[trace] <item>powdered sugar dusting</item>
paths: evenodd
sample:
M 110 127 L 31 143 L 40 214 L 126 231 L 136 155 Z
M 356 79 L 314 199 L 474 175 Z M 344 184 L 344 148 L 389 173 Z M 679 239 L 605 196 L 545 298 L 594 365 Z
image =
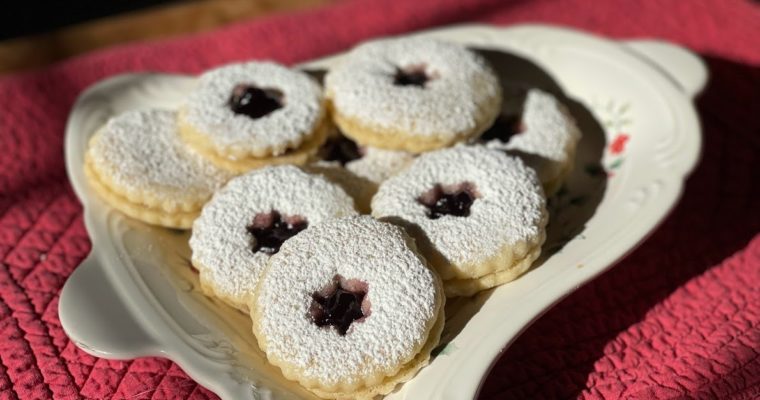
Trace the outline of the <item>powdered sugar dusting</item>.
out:
M 419 256 L 408 247 L 405 234 L 400 228 L 363 216 L 332 220 L 317 226 L 312 226 L 284 244 L 278 254 L 274 255 L 259 288 L 255 306 L 260 335 L 267 341 L 267 357 L 274 358 L 295 368 L 307 379 L 317 379 L 325 385 L 346 384 L 357 385 L 362 383 L 362 377 L 391 374 L 414 357 L 417 350 L 427 341 L 429 330 L 435 320 L 441 300 L 440 284 L 437 277 Z M 328 285 L 336 274 L 348 279 L 354 279 L 368 283 L 367 297 L 371 305 L 369 316 L 352 324 L 345 336 L 340 336 L 334 328 L 316 326 L 308 316 L 313 294 Z
M 353 160 L 345 164 L 345 168 L 358 176 L 366 179 L 374 183 L 378 184 L 384 181 L 407 166 L 414 159 L 414 155 L 408 152 L 387 150 L 371 147 L 362 147 L 363 155 L 358 160 Z
M 212 199 L 203 209 L 199 218 L 195 221 L 190 242 L 193 262 L 203 266 L 200 271 L 202 280 L 213 285 L 216 292 L 234 301 L 244 301 L 245 296 L 254 288 L 263 269 L 270 256 L 260 252 L 253 253 L 252 249 L 255 239 L 247 232 L 246 227 L 251 224 L 256 214 L 275 210 L 284 215 L 305 217 L 310 227 L 328 219 L 356 214 L 352 199 L 339 187 L 320 176 L 307 174 L 295 166 L 276 166 L 257 170 L 233 179 L 214 195 Z
M 394 129 L 416 136 L 438 136 L 455 137 L 458 133 L 470 131 L 476 128 L 484 103 L 500 96 L 500 88 L 497 78 L 483 58 L 459 45 L 428 38 L 406 38 L 402 39 L 386 39 L 368 42 L 357 47 L 348 54 L 341 63 L 327 73 L 325 80 L 328 95 L 339 112 L 347 117 L 359 120 L 365 124 L 383 129 Z M 432 77 L 423 87 L 393 85 L 397 69 L 411 66 L 424 66 L 426 73 Z
M 397 217 L 408 223 L 418 226 L 438 252 L 453 264 L 462 265 L 476 264 L 494 256 L 503 246 L 537 238 L 543 229 L 542 223 L 545 205 L 543 191 L 534 172 L 528 168 L 517 158 L 480 146 L 466 146 L 460 145 L 453 148 L 422 154 L 405 170 L 383 183 L 372 201 L 372 213 L 376 218 Z M 444 216 L 437 219 L 428 219 L 427 208 L 416 200 L 436 185 L 456 185 L 465 182 L 472 183 L 478 196 L 470 207 L 470 215 L 466 217 Z
M 573 162 L 570 158 L 574 153 L 575 146 L 580 139 L 581 133 L 574 121 L 561 103 L 550 94 L 537 89 L 528 90 L 521 122 L 525 125 L 525 131 L 511 137 L 507 143 L 497 139 L 490 140 L 485 144 L 489 148 L 508 151 L 520 156 L 527 165 L 536 170 L 542 181 L 547 181 L 553 179 L 558 167 L 568 162 Z
M 186 121 L 199 131 L 205 133 L 218 151 L 222 152 L 233 147 L 237 151 L 245 150 L 258 157 L 273 149 L 277 149 L 273 155 L 278 155 L 291 147 L 295 147 L 313 132 L 323 117 L 324 109 L 320 85 L 306 74 L 271 62 L 249 62 L 240 64 L 232 64 L 208 71 L 201 75 L 198 87 L 186 100 L 184 107 Z M 237 84 L 248 84 L 264 89 L 276 89 L 283 93 L 283 107 L 260 118 L 254 119 L 242 114 L 236 114 L 229 108 L 228 101 Z
M 109 120 L 89 149 L 88 154 L 95 168 L 129 198 L 141 198 L 146 192 L 159 202 L 195 204 L 206 199 L 229 178 L 228 174 L 185 147 L 178 135 L 176 124 L 176 112 L 167 110 L 149 109 L 150 110 L 129 111 Z

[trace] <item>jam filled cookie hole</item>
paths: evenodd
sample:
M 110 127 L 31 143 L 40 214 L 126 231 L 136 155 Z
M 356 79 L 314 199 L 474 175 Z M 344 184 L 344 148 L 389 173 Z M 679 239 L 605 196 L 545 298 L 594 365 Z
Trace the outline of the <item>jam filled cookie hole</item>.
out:
M 436 75 L 428 73 L 426 64 L 418 64 L 416 65 L 411 65 L 403 68 L 399 67 L 396 68 L 396 73 L 394 76 L 394 85 L 399 86 L 414 86 L 424 88 L 429 80 L 436 79 Z
M 354 141 L 342 135 L 338 135 L 338 136 L 330 138 L 321 149 L 322 158 L 327 161 L 337 161 L 343 166 L 347 163 L 362 158 L 364 155 L 364 150 L 357 145 Z
M 482 139 L 486 141 L 496 139 L 506 143 L 514 136 L 526 131 L 526 127 L 523 121 L 521 114 L 516 114 L 510 115 L 502 114 L 497 118 L 492 126 L 482 134 Z
M 446 215 L 458 217 L 465 217 L 469 216 L 471 207 L 474 202 L 479 196 L 474 184 L 467 182 L 463 182 L 455 185 L 445 185 L 437 184 L 432 188 L 420 196 L 417 201 L 428 209 L 427 216 L 431 219 L 437 219 Z
M 240 84 L 235 86 L 229 99 L 228 104 L 231 110 L 236 114 L 243 114 L 253 119 L 257 119 L 267 115 L 283 107 L 283 93 L 277 89 L 269 88 L 260 88 L 252 85 L 244 84 Z
M 528 90 L 521 87 L 504 87 L 504 102 L 500 113 L 492 125 L 482 134 L 481 138 L 486 141 L 492 140 L 496 139 L 506 143 L 514 136 L 524 132 L 528 129 L 524 121 L 525 104 L 527 100 Z
M 370 304 L 366 297 L 368 290 L 368 284 L 364 282 L 354 279 L 347 280 L 339 275 L 335 275 L 331 283 L 321 290 L 312 294 L 312 301 L 310 309 L 310 316 L 313 323 L 319 327 L 333 326 L 341 336 L 345 336 L 353 323 L 362 321 L 370 315 Z
M 298 216 L 283 216 L 277 211 L 273 211 L 266 213 L 260 213 L 255 216 L 252 224 L 245 229 L 255 238 L 253 245 L 253 253 L 260 252 L 268 255 L 272 255 L 278 252 L 282 244 L 288 239 L 307 228 L 308 224 L 305 218 Z

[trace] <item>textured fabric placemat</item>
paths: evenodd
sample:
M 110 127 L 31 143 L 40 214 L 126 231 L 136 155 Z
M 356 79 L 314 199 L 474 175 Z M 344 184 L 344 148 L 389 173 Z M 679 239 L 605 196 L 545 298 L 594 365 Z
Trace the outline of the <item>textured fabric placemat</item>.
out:
M 711 78 L 697 104 L 704 129 L 703 159 L 687 184 L 681 203 L 659 229 L 636 251 L 604 275 L 567 298 L 528 329 L 496 363 L 481 392 L 481 399 L 585 397 L 590 398 L 760 398 L 760 202 L 758 198 L 760 137 L 760 12 L 755 2 L 683 0 L 595 2 L 581 0 L 559 1 L 478 1 L 392 0 L 345 2 L 326 9 L 247 22 L 205 34 L 152 43 L 125 46 L 73 59 L 45 70 L 0 78 L 0 399 L 88 398 L 173 399 L 215 398 L 167 359 L 150 358 L 124 362 L 93 358 L 76 348 L 63 333 L 57 314 L 59 292 L 67 277 L 90 250 L 90 243 L 83 225 L 81 207 L 71 190 L 64 171 L 62 143 L 65 120 L 76 97 L 86 86 L 114 74 L 144 70 L 195 73 L 221 63 L 252 58 L 268 58 L 291 63 L 335 52 L 371 37 L 472 20 L 500 24 L 540 22 L 571 26 L 618 38 L 660 37 L 689 47 L 706 58 Z

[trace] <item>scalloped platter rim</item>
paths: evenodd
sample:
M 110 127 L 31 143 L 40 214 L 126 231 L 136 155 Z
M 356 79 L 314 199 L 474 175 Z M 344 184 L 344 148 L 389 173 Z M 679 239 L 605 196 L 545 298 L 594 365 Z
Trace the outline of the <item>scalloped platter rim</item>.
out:
M 461 25 L 410 34 L 434 36 L 512 57 L 502 58 L 507 68 L 513 68 L 517 85 L 539 85 L 548 79 L 553 83 L 549 89 L 562 94 L 572 105 L 571 110 L 588 137 L 579 146 L 575 171 L 566 188 L 550 201 L 552 219 L 550 236 L 539 264 L 518 280 L 471 298 L 451 300 L 447 306 L 446 328 L 434 360 L 413 379 L 387 397 L 395 399 L 455 399 L 474 398 L 495 360 L 524 330 L 554 304 L 613 265 L 645 239 L 667 215 L 681 195 L 684 181 L 698 161 L 702 139 L 693 100 L 706 82 L 706 69 L 697 56 L 680 47 L 660 41 L 614 41 L 565 28 L 537 25 L 498 27 L 482 25 Z M 127 359 L 145 356 L 164 356 L 176 362 L 193 378 L 225 399 L 293 399 L 314 397 L 294 383 L 284 379 L 255 345 L 247 317 L 200 294 L 196 276 L 188 266 L 187 233 L 151 227 L 129 219 L 105 205 L 89 190 L 81 167 L 88 138 L 109 117 L 129 109 L 148 107 L 176 107 L 196 83 L 193 77 L 164 74 L 127 74 L 103 80 L 84 91 L 73 108 L 66 128 L 65 147 L 67 173 L 84 207 L 84 220 L 93 243 L 92 252 L 65 283 L 58 308 L 62 326 L 73 342 L 88 353 L 104 358 Z M 339 54 L 301 65 L 308 69 L 326 68 L 339 59 Z

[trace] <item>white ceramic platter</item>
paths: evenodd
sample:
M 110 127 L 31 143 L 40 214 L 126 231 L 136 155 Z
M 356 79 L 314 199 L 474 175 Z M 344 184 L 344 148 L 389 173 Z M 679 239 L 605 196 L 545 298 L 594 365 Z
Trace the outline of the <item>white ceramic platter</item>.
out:
M 706 70 L 699 59 L 682 48 L 662 42 L 646 41 L 617 42 L 566 29 L 532 25 L 503 28 L 467 25 L 417 33 L 458 42 L 483 50 L 501 76 L 508 95 L 514 87 L 539 86 L 563 97 L 585 134 L 578 151 L 575 171 L 564 189 L 550 201 L 551 220 L 545 254 L 528 273 L 513 282 L 471 298 L 448 301 L 443 343 L 430 365 L 388 397 L 396 399 L 473 399 L 490 367 L 508 345 L 532 322 L 555 303 L 608 268 L 643 240 L 667 214 L 679 197 L 686 176 L 695 165 L 700 151 L 700 131 L 692 99 L 706 81 Z M 129 74 L 108 79 L 89 88 L 77 101 L 67 125 L 65 145 L 67 171 L 85 210 L 85 224 L 94 244 L 91 254 L 70 277 L 62 292 L 59 309 L 61 322 L 69 337 L 83 350 L 100 357 L 123 359 L 157 355 L 174 360 L 193 378 L 225 399 L 312 398 L 309 394 L 266 363 L 252 336 L 248 317 L 201 295 L 198 289 L 198 279 L 189 266 L 188 233 L 150 227 L 126 217 L 101 202 L 89 188 L 81 168 L 88 137 L 109 118 L 130 109 L 152 107 L 176 107 L 196 82 L 193 77 L 158 74 Z M 309 69 L 327 69 L 340 55 L 303 65 Z

